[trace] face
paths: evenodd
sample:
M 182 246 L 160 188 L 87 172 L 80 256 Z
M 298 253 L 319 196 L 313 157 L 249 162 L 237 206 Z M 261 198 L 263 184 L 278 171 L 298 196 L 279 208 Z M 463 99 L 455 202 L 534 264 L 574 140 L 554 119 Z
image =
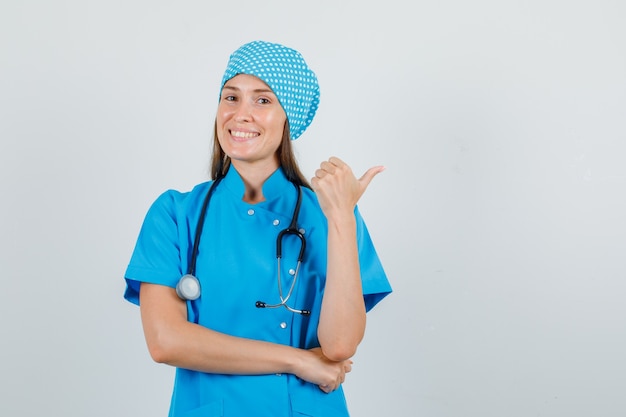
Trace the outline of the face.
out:
M 222 90 L 217 112 L 216 124 L 218 140 L 222 149 L 231 159 L 234 166 L 239 168 L 245 165 L 262 167 L 272 171 L 279 167 L 279 161 L 277 155 L 277 150 L 281 142 L 286 119 L 286 115 L 276 96 L 267 85 L 257 77 L 244 74 L 239 74 L 226 82 Z

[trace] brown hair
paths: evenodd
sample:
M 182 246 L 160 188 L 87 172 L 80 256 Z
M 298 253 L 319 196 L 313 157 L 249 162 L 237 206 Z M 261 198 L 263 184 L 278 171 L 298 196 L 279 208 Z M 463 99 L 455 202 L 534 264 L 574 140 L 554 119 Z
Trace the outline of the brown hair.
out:
M 277 150 L 280 166 L 283 170 L 288 180 L 298 185 L 311 188 L 309 183 L 302 173 L 297 162 L 293 149 L 289 135 L 289 129 L 288 122 L 286 119 L 283 133 L 282 140 Z M 214 180 L 225 176 L 229 169 L 231 164 L 231 159 L 225 154 L 220 145 L 217 136 L 217 121 L 214 125 L 213 142 L 213 147 L 211 161 L 211 176 Z

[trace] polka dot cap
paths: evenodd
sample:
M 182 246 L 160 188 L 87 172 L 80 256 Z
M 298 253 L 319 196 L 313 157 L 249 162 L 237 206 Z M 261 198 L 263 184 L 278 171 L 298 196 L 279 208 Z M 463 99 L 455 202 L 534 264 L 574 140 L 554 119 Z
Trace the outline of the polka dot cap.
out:
M 261 41 L 253 41 L 242 46 L 231 55 L 221 84 L 220 91 L 228 80 L 239 74 L 246 74 L 256 76 L 267 84 L 276 95 L 287 116 L 291 140 L 297 139 L 311 123 L 318 108 L 320 94 L 318 82 L 315 74 L 307 65 L 300 53 L 293 49 L 278 44 Z

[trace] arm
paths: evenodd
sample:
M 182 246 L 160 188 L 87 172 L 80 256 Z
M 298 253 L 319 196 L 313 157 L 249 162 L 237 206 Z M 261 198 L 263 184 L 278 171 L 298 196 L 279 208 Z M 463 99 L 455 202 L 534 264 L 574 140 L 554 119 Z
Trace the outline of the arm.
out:
M 319 349 L 305 350 L 283 345 L 226 335 L 187 321 L 186 303 L 177 296 L 174 289 L 161 285 L 142 283 L 140 291 L 140 303 L 142 323 L 149 352 L 155 361 L 178 367 L 211 373 L 255 375 L 277 373 L 291 373 L 307 381 L 318 385 L 325 391 L 331 392 L 345 379 L 345 373 L 351 371 L 351 361 L 345 361 L 337 363 L 326 359 Z
M 359 179 L 354 176 L 349 166 L 335 156 L 322 163 L 311 182 L 328 222 L 328 259 L 326 283 L 318 331 L 318 336 L 324 355 L 332 360 L 341 361 L 353 356 L 365 333 L 366 313 L 362 291 L 356 236 L 356 223 L 354 212 L 356 204 L 375 175 L 381 172 L 384 168 L 379 166 L 371 168 Z

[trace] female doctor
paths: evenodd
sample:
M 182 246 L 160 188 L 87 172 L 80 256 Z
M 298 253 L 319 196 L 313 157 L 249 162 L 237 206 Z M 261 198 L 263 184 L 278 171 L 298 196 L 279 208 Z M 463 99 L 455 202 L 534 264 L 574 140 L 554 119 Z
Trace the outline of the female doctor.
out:
M 147 346 L 154 361 L 177 367 L 169 416 L 217 416 L 349 416 L 341 385 L 352 366 L 351 359 L 364 335 L 367 311 L 392 291 L 356 204 L 372 179 L 384 169 L 379 166 L 368 169 L 358 180 L 347 165 L 335 156 L 321 163 L 309 185 L 298 167 L 290 141 L 298 138 L 311 123 L 320 101 L 317 78 L 297 51 L 279 44 L 257 41 L 245 44 L 231 55 L 221 85 L 215 126 L 211 172 L 213 180 L 198 185 L 189 192 L 166 191 L 153 204 L 147 214 L 126 273 L 126 299 L 139 305 Z

